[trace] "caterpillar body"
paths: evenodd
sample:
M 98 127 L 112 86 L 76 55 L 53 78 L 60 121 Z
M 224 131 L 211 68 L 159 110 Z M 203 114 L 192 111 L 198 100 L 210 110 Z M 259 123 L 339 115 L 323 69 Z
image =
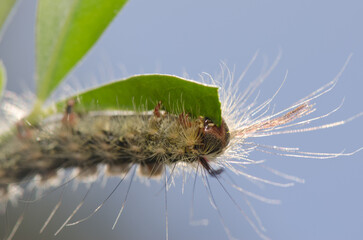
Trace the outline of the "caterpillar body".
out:
M 21 181 L 27 177 L 38 174 L 44 178 L 51 176 L 60 169 L 75 168 L 85 169 L 86 173 L 95 168 L 99 164 L 106 164 L 109 172 L 115 173 L 117 168 L 122 173 L 127 173 L 132 164 L 141 164 L 139 173 L 145 176 L 155 177 L 160 175 L 164 166 L 180 162 L 192 164 L 199 161 L 211 174 L 217 174 L 208 166 L 208 161 L 214 159 L 223 152 L 229 141 L 230 134 L 225 121 L 219 128 L 208 119 L 201 117 L 193 121 L 186 115 L 177 116 L 159 112 L 160 104 L 158 104 L 153 114 L 114 115 L 110 116 L 99 115 L 78 117 L 70 110 L 72 106 L 67 106 L 67 112 L 59 124 L 49 123 L 39 127 L 28 128 L 24 126 L 18 126 L 18 134 L 7 140 L 1 147 L 1 167 L 0 184 L 6 184 Z

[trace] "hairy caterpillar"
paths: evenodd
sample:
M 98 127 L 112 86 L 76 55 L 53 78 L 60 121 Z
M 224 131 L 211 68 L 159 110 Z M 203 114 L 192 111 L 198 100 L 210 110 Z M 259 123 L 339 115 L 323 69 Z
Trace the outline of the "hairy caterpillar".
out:
M 254 101 L 247 103 L 258 86 L 268 75 L 270 69 L 248 87 L 243 94 L 237 94 L 239 81 L 232 82 L 228 77 L 220 83 L 213 82 L 220 85 L 224 120 L 222 125 L 218 127 L 206 117 L 192 119 L 181 110 L 179 115 L 173 115 L 160 110 L 162 104 L 157 103 L 154 112 L 131 113 L 117 112 L 98 112 L 81 115 L 73 112 L 74 101 L 69 101 L 64 115 L 47 120 L 39 126 L 27 128 L 26 123 L 19 122 L 15 135 L 5 141 L 1 146 L 0 169 L 0 183 L 3 201 L 15 199 L 22 193 L 17 184 L 36 175 L 35 181 L 41 188 L 59 175 L 59 169 L 78 169 L 74 175 L 61 183 L 54 182 L 62 188 L 75 179 L 86 180 L 94 180 L 101 165 L 105 166 L 108 176 L 118 175 L 122 180 L 129 174 L 133 180 L 136 171 L 143 178 L 164 177 L 165 192 L 178 170 L 199 174 L 209 193 L 212 205 L 216 205 L 209 185 L 210 177 L 217 179 L 223 188 L 221 181 L 229 182 L 222 176 L 222 169 L 226 168 L 252 181 L 265 183 L 277 186 L 290 186 L 292 183 L 281 183 L 254 176 L 248 173 L 248 165 L 263 165 L 262 162 L 248 158 L 249 152 L 258 149 L 265 152 L 272 152 L 291 157 L 316 158 L 320 159 L 351 155 L 355 153 L 320 153 L 302 152 L 295 148 L 286 148 L 274 146 L 266 146 L 248 141 L 254 137 L 260 137 L 278 134 L 305 132 L 342 125 L 361 115 L 357 115 L 347 120 L 310 127 L 294 128 L 308 124 L 328 116 L 340 107 L 327 114 L 293 122 L 308 115 L 315 111 L 313 101 L 331 90 L 335 85 L 341 73 L 332 81 L 303 99 L 283 110 L 275 113 L 269 113 L 269 108 L 274 97 L 278 92 L 271 98 L 259 105 Z M 259 236 L 264 239 L 268 238 L 264 233 L 259 221 L 252 208 L 252 218 L 247 215 L 232 198 L 233 202 Z M 101 204 L 88 216 L 79 220 L 72 219 L 84 202 L 83 200 L 55 233 L 59 233 L 64 227 L 74 225 L 88 219 L 96 213 L 105 202 Z M 275 203 L 277 201 L 262 197 L 230 183 L 238 191 L 247 196 L 266 202 Z M 42 227 L 43 231 L 59 207 L 57 204 Z M 8 235 L 9 239 L 13 237 L 22 220 L 20 217 L 13 229 Z M 270 169 L 275 174 L 290 180 L 300 180 Z M 224 226 L 229 238 L 234 234 L 229 232 L 228 227 Z M 125 200 L 119 213 L 123 211 Z M 221 217 L 222 224 L 225 225 L 223 218 Z

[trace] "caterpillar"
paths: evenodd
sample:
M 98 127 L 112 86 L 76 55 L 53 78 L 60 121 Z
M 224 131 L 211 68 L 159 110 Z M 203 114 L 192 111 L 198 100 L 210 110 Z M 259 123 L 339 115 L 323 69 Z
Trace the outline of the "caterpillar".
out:
M 179 116 L 162 110 L 162 102 L 156 102 L 154 111 L 148 112 L 137 109 L 133 112 L 98 112 L 78 113 L 74 111 L 74 104 L 81 104 L 75 99 L 69 99 L 63 115 L 51 117 L 34 126 L 22 121 L 17 122 L 13 135 L 2 140 L 0 147 L 0 200 L 4 203 L 17 200 L 23 193 L 22 186 L 32 179 L 41 188 L 46 186 L 58 188 L 69 184 L 76 179 L 83 181 L 95 180 L 102 168 L 108 176 L 118 176 L 122 180 L 131 175 L 131 182 L 135 175 L 148 179 L 152 178 L 159 179 L 164 177 L 165 196 L 170 182 L 180 172 L 190 172 L 199 174 L 208 191 L 212 205 L 217 205 L 210 190 L 208 178 L 216 179 L 222 186 L 223 173 L 226 169 L 255 182 L 260 182 L 278 186 L 288 186 L 292 183 L 280 183 L 248 174 L 248 165 L 262 165 L 263 161 L 249 159 L 249 153 L 257 149 L 269 153 L 274 153 L 290 157 L 314 158 L 321 159 L 352 155 L 363 148 L 350 153 L 322 153 L 304 152 L 294 148 L 261 145 L 249 140 L 258 137 L 313 131 L 342 125 L 362 115 L 361 113 L 346 120 L 310 127 L 300 127 L 325 118 L 340 108 L 340 106 L 327 114 L 304 119 L 316 110 L 313 101 L 328 92 L 335 86 L 349 59 L 334 80 L 287 108 L 277 112 L 268 114 L 271 103 L 281 86 L 272 97 L 257 106 L 256 100 L 247 103 L 261 82 L 269 75 L 270 69 L 247 88 L 243 94 L 238 93 L 240 80 L 232 80 L 231 75 L 220 82 L 212 79 L 212 83 L 220 86 L 223 118 L 221 126 L 217 126 L 206 116 L 193 118 L 181 109 Z M 265 234 L 258 218 L 251 207 L 253 217 L 248 217 L 232 197 L 233 202 L 257 234 L 261 239 L 270 239 Z M 83 200 L 56 232 L 56 235 L 66 227 L 75 225 L 90 218 L 103 206 L 104 202 L 87 217 L 76 221 L 72 219 L 84 202 Z M 262 197 L 230 183 L 233 188 L 246 196 L 270 203 L 276 203 L 276 201 Z M 63 175 L 59 174 L 64 170 L 74 169 L 75 173 L 67 180 L 53 181 Z M 5 238 L 12 239 L 23 219 L 23 214 Z M 41 233 L 52 219 L 59 206 L 58 203 L 41 228 Z M 290 180 L 301 181 L 295 178 L 271 169 L 276 175 Z M 229 239 L 233 238 L 221 216 L 221 220 Z M 114 228 L 124 207 L 124 202 L 113 226 Z M 165 236 L 168 240 L 168 229 Z M 220 210 L 216 209 L 220 216 Z

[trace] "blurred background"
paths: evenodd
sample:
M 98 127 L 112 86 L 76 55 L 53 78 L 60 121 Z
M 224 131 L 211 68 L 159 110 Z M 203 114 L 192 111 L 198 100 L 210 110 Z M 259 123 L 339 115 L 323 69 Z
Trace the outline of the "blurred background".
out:
M 265 65 L 270 66 L 281 51 L 282 56 L 277 67 L 261 87 L 260 103 L 272 96 L 281 83 L 287 69 L 289 77 L 274 102 L 276 111 L 285 108 L 332 80 L 338 73 L 351 52 L 353 56 L 337 85 L 331 92 L 317 100 L 317 116 L 333 110 L 345 98 L 344 107 L 327 119 L 321 120 L 322 124 L 346 119 L 362 111 L 363 69 L 363 3 L 357 0 L 288 1 L 280 0 L 201 1 L 130 0 L 86 57 L 67 78 L 65 83 L 80 89 L 123 78 L 135 74 L 157 72 L 182 76 L 186 71 L 190 78 L 198 80 L 200 73 L 205 72 L 215 75 L 219 73 L 222 60 L 239 76 L 255 53 L 259 52 L 258 58 L 245 79 L 245 86 L 254 79 Z M 236 184 L 250 191 L 282 201 L 282 205 L 271 205 L 250 199 L 266 230 L 265 234 L 273 239 L 361 239 L 363 235 L 363 197 L 362 188 L 363 150 L 353 156 L 324 160 L 285 157 L 257 152 L 251 153 L 250 158 L 267 160 L 267 166 L 305 179 L 305 183 L 289 188 L 255 185 L 243 177 L 227 172 L 234 180 Z M 111 229 L 126 192 L 129 181 L 125 182 L 99 212 L 86 222 L 65 229 L 54 238 L 54 233 L 63 223 L 86 194 L 88 186 L 82 185 L 74 190 L 70 186 L 65 192 L 62 206 L 43 234 L 38 234 L 39 230 L 57 202 L 62 191 L 55 191 L 36 203 L 9 209 L 7 216 L 0 216 L 0 235 L 9 230 L 21 213 L 26 209 L 25 219 L 14 239 L 165 239 L 165 208 L 162 182 L 152 182 L 148 185 L 134 179 L 127 201 L 125 209 L 115 230 Z M 36 5 L 36 0 L 22 0 L 0 43 L 0 58 L 4 61 L 8 74 L 7 90 L 22 94 L 35 90 L 34 79 L 34 29 Z M 193 176 L 188 176 L 182 195 L 182 177 L 178 178 L 168 194 L 169 239 L 228 239 L 216 210 L 210 205 L 207 192 L 201 180 L 197 180 L 194 192 L 194 220 L 208 219 L 208 226 L 194 226 L 188 215 L 192 206 Z M 261 144 L 300 148 L 304 151 L 319 152 L 351 152 L 363 146 L 362 117 L 343 126 L 309 133 L 286 135 L 256 139 Z M 210 184 L 220 212 L 232 235 L 239 239 L 260 239 L 216 180 L 211 179 Z M 100 181 L 93 185 L 83 207 L 74 219 L 85 217 L 102 202 L 117 183 L 118 179 L 110 179 L 104 187 Z M 242 195 L 226 184 L 227 189 L 248 215 L 252 217 Z M 278 179 L 254 168 L 245 170 L 273 180 Z M 67 94 L 67 88 L 64 84 L 54 96 Z

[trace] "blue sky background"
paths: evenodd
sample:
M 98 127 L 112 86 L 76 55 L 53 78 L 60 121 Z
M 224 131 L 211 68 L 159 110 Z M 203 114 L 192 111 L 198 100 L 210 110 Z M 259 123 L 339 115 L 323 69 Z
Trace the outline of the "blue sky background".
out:
M 349 55 L 353 52 L 353 57 L 334 90 L 318 100 L 316 116 L 336 108 L 345 97 L 343 108 L 321 123 L 333 122 L 348 118 L 362 111 L 363 69 L 363 5 L 361 1 L 312 1 L 255 0 L 225 1 L 190 0 L 180 1 L 154 0 L 130 0 L 90 53 L 67 79 L 68 84 L 80 80 L 85 87 L 135 74 L 156 72 L 180 75 L 185 71 L 195 80 L 201 72 L 218 73 L 220 61 L 225 61 L 239 75 L 255 53 L 259 50 L 259 57 L 247 77 L 245 86 L 256 77 L 265 59 L 271 64 L 281 49 L 282 57 L 276 69 L 261 87 L 261 102 L 273 94 L 283 79 L 285 72 L 289 71 L 287 82 L 275 100 L 276 109 L 283 109 L 333 79 L 340 70 Z M 363 151 L 349 157 L 341 157 L 329 160 L 297 159 L 254 152 L 250 158 L 268 160 L 266 165 L 276 169 L 305 179 L 306 183 L 288 189 L 268 186 L 262 188 L 252 184 L 242 177 L 232 176 L 236 184 L 267 197 L 280 199 L 283 204 L 275 206 L 250 200 L 266 228 L 266 235 L 274 239 L 359 239 L 363 237 L 363 204 L 362 184 Z M 98 214 L 85 223 L 66 229 L 53 239 L 163 239 L 165 234 L 164 201 L 161 183 L 152 183 L 150 187 L 135 180 L 132 187 L 125 210 L 116 229 L 111 231 L 112 225 L 123 199 L 128 184 L 123 186 Z M 8 89 L 19 93 L 34 89 L 34 42 L 35 0 L 22 1 L 0 44 L 0 53 L 8 72 Z M 193 178 L 187 182 L 184 195 L 181 194 L 181 177 L 168 195 L 169 239 L 227 239 L 217 212 L 210 206 L 207 194 L 201 181 L 197 181 L 194 206 L 197 219 L 209 219 L 209 226 L 191 226 L 189 216 L 191 205 Z M 257 139 L 259 143 L 279 146 L 298 147 L 305 151 L 329 152 L 354 151 L 363 145 L 362 117 L 348 124 L 332 129 L 302 134 L 287 135 Z M 233 236 L 239 239 L 260 239 L 215 180 L 211 180 L 212 188 L 222 215 Z M 47 217 L 59 196 L 55 193 L 38 203 L 28 207 L 25 221 L 16 239 L 22 239 L 22 234 L 30 239 L 39 239 L 38 230 Z M 64 198 L 64 206 L 41 238 L 48 240 L 86 193 L 82 185 L 76 192 L 68 191 Z M 103 188 L 97 183 L 76 220 L 93 210 L 118 181 L 112 180 Z M 231 191 L 234 199 L 247 209 L 241 194 Z M 10 220 L 15 221 L 15 214 L 23 210 L 18 209 L 10 215 Z M 250 169 L 253 173 L 259 170 Z

